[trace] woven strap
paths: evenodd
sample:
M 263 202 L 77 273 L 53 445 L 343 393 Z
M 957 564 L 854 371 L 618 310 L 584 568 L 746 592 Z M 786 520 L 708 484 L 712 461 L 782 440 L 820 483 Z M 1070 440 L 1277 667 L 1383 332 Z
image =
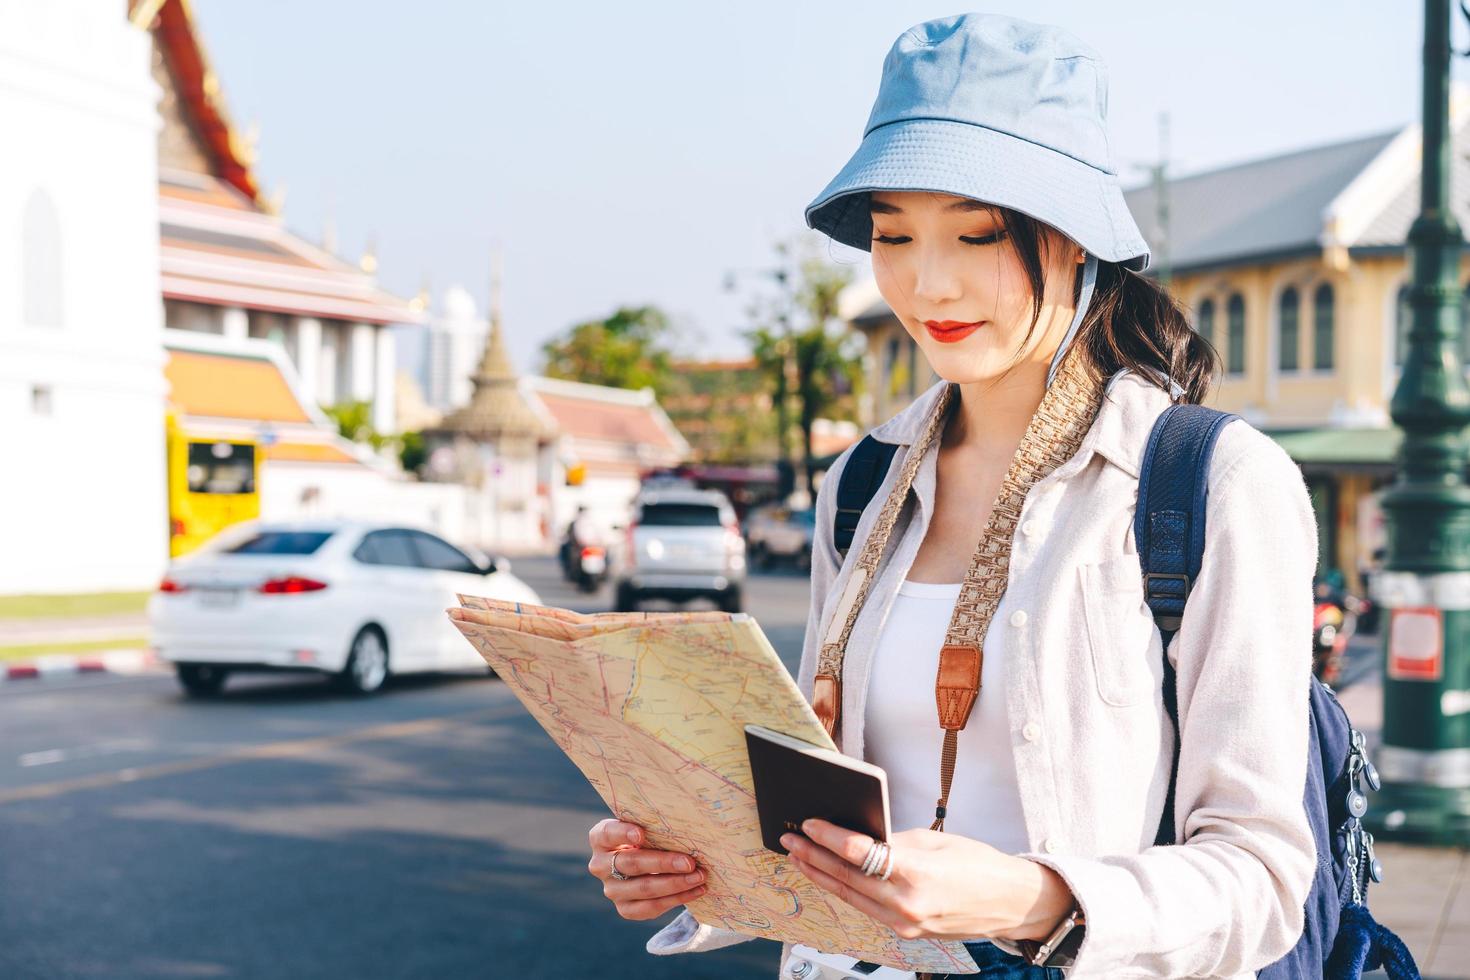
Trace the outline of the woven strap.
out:
M 1076 453 L 1101 404 L 1104 387 L 1079 354 L 1069 351 L 1028 425 L 1001 486 L 963 582 L 944 640 L 936 684 L 936 708 L 945 735 L 934 829 L 942 829 L 953 774 L 958 732 L 964 729 L 979 693 L 985 633 L 1007 585 L 1011 540 L 1027 493 L 1034 484 Z M 881 557 L 922 460 L 940 432 L 958 392 L 953 383 L 941 393 L 923 431 L 905 457 L 899 476 L 859 554 L 819 651 L 812 707 L 834 740 L 840 727 L 842 666 L 852 628 L 871 589 Z

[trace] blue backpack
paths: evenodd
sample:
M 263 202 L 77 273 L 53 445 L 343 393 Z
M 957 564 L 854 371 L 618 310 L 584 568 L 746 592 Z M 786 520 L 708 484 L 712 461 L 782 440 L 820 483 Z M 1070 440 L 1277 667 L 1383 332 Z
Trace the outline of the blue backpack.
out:
M 1318 868 L 1305 907 L 1305 930 L 1294 948 L 1284 957 L 1257 973 L 1262 980 L 1356 980 L 1365 970 L 1384 969 L 1392 980 L 1418 980 L 1420 974 L 1404 942 L 1373 919 L 1365 901 L 1369 882 L 1382 880 L 1382 866 L 1373 853 L 1373 837 L 1360 824 L 1367 807 L 1364 788 L 1378 789 L 1379 777 L 1366 757 L 1364 736 L 1354 728 L 1330 689 L 1313 678 L 1310 693 L 1308 768 L 1303 801 L 1318 853 Z M 1205 537 L 1206 476 L 1218 432 L 1238 417 L 1196 405 L 1174 405 L 1162 412 L 1150 435 L 1141 469 L 1134 531 L 1144 578 L 1145 597 L 1161 633 L 1165 651 L 1178 629 L 1190 589 L 1201 568 Z M 867 436 L 851 454 L 838 485 L 833 541 L 843 557 L 851 546 L 858 519 L 882 482 L 897 447 Z M 1172 776 L 1155 844 L 1174 845 L 1174 780 Z M 1172 721 L 1178 729 L 1176 677 L 1166 653 L 1164 660 L 1163 700 Z M 1175 773 L 1177 777 L 1178 746 L 1175 742 Z

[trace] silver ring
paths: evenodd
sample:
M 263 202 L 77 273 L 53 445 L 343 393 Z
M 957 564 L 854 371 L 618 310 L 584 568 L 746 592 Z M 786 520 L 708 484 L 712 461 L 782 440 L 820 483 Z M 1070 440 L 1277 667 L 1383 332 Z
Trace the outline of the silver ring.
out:
M 616 864 L 617 850 L 610 853 L 610 860 L 611 876 L 613 879 L 621 881 L 627 880 L 631 877 L 619 871 Z
M 881 869 L 887 866 L 891 872 L 891 850 L 886 843 L 875 840 L 871 846 L 861 866 L 862 873 L 866 876 L 878 876 Z
M 888 881 L 893 869 L 893 857 L 891 849 L 885 845 L 886 855 L 886 859 L 884 863 L 883 870 L 880 876 L 880 880 Z

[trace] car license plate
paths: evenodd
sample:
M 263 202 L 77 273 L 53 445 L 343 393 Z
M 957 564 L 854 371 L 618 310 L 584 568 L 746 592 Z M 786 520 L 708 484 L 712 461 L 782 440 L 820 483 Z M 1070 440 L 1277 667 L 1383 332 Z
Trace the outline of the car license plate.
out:
M 227 608 L 236 605 L 240 598 L 240 590 L 231 588 L 200 588 L 199 593 L 200 606 L 211 608 Z

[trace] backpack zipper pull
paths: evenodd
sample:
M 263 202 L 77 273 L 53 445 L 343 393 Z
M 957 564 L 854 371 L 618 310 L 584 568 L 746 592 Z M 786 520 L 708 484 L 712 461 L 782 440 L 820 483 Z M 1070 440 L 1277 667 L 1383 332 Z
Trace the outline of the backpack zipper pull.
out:
M 1364 831 L 1363 835 L 1366 847 L 1369 873 L 1373 882 L 1378 883 L 1383 882 L 1384 872 L 1383 865 L 1376 857 L 1374 846 L 1374 837 L 1371 832 Z

